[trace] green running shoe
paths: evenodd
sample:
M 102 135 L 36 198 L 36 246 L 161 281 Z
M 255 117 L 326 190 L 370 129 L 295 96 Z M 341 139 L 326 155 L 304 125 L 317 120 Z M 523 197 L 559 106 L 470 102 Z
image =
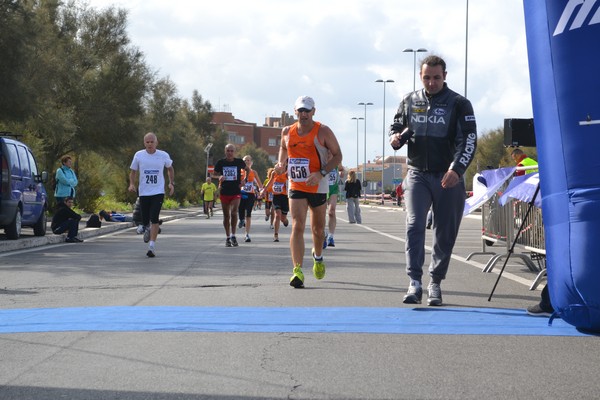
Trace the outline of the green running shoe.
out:
M 320 280 L 324 278 L 326 269 L 325 264 L 323 258 L 319 261 L 314 258 L 315 256 L 314 251 L 313 254 L 313 258 L 314 262 L 313 269 L 313 274 L 317 280 Z
M 293 268 L 293 275 L 290 279 L 290 286 L 291 286 L 295 288 L 304 288 L 304 275 L 300 266 L 297 266 Z

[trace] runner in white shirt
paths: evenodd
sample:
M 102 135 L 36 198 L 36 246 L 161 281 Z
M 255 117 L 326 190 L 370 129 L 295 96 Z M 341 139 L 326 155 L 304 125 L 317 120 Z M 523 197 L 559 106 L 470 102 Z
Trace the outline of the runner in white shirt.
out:
M 173 196 L 174 190 L 174 171 L 171 158 L 167 152 L 157 149 L 158 140 L 155 134 L 150 132 L 144 136 L 144 141 L 145 149 L 135 153 L 130 168 L 129 182 L 130 182 L 128 190 L 132 192 L 136 192 L 135 182 L 138 175 L 138 193 L 140 201 L 140 206 L 142 218 L 142 223 L 145 228 L 144 237 L 144 242 L 149 242 L 149 247 L 147 253 L 147 257 L 155 257 L 156 250 L 155 245 L 159 229 L 159 216 L 164 198 L 165 188 L 164 169 L 167 169 L 169 181 L 169 195 Z

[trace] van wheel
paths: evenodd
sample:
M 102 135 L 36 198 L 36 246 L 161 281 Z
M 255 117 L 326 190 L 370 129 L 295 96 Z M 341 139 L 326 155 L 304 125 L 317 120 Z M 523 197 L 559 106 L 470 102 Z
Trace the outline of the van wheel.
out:
M 37 236 L 45 236 L 47 227 L 47 217 L 45 208 L 44 208 L 38 220 L 33 227 L 34 235 Z
M 5 232 L 9 240 L 16 240 L 20 237 L 22 225 L 22 221 L 21 210 L 18 208 L 15 216 L 13 220 L 9 225 L 5 227 Z

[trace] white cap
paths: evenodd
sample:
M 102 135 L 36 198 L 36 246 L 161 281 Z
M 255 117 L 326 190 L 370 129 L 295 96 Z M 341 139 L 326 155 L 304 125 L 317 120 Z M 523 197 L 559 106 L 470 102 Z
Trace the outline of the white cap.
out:
M 302 109 L 300 108 L 305 108 L 311 111 L 314 107 L 314 101 L 311 97 L 307 96 L 300 96 L 295 102 L 295 110 Z

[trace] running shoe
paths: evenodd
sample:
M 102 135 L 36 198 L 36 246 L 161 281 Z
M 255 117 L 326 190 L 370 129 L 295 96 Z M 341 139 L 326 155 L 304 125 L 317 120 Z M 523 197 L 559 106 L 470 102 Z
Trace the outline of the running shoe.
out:
M 440 285 L 439 283 L 433 283 L 433 282 L 429 284 L 428 289 L 428 300 L 427 302 L 429 306 L 441 306 L 442 304 L 442 294 L 441 290 Z
M 278 234 L 274 234 L 274 237 L 273 242 L 279 242 Z
M 326 235 L 323 243 L 323 247 L 321 248 L 326 249 L 327 247 L 328 242 L 327 238 L 327 235 Z
M 251 242 L 250 236 L 247 234 L 245 236 L 245 240 L 243 241 L 247 242 Z
M 232 246 L 234 247 L 238 247 L 238 243 L 236 238 L 237 237 L 233 236 L 230 238 Z
M 265 221 L 268 221 L 269 219 L 269 215 L 265 215 Z
M 300 266 L 299 265 L 293 268 L 293 275 L 290 279 L 290 286 L 294 287 L 295 288 L 304 288 L 304 275 Z
M 141 224 L 137 226 L 136 233 L 139 234 L 143 234 L 145 229 L 145 227 Z
M 317 280 L 322 280 L 325 276 L 325 271 L 326 269 L 324 261 L 322 257 L 321 256 L 321 260 L 316 260 L 315 255 L 313 250 L 313 262 L 314 260 L 313 269 L 313 274 Z
M 150 241 L 150 236 L 151 230 L 150 226 L 146 226 L 144 229 L 143 240 L 146 244 L 147 243 Z
M 421 304 L 422 296 L 422 287 L 420 286 L 414 286 L 411 281 L 411 283 L 408 289 L 407 294 L 404 296 L 403 303 L 408 304 Z
M 229 237 L 228 239 L 227 237 L 225 246 L 228 247 L 232 247 L 232 243 Z
M 151 258 L 155 257 L 155 247 L 150 245 L 146 255 Z
M 330 235 L 327 240 L 327 246 L 330 247 L 335 247 L 335 244 L 333 236 Z

